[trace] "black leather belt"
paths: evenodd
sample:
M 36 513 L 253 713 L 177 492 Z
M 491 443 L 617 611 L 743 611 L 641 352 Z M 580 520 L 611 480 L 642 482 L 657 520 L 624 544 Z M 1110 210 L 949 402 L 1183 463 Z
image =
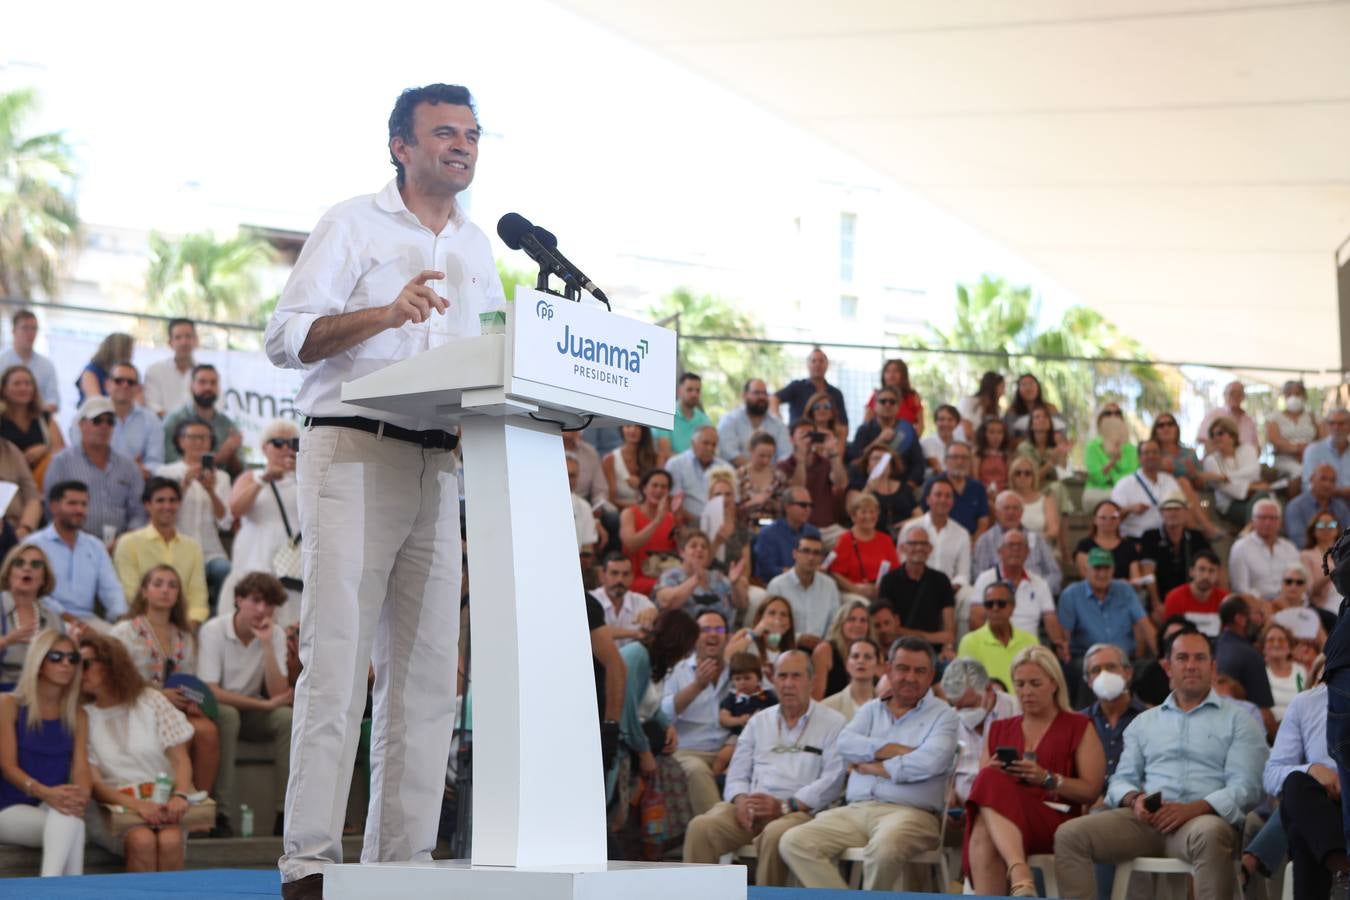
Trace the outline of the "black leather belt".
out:
M 417 445 L 425 449 L 452 450 L 458 445 L 458 436 L 442 430 L 413 431 L 381 421 L 360 417 L 310 417 L 306 423 L 311 426 L 332 426 L 350 428 Z

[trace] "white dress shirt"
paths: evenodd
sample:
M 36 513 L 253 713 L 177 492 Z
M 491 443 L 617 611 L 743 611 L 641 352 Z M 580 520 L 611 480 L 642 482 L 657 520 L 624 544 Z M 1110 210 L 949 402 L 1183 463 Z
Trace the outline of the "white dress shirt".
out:
M 971 533 L 963 526 L 949 518 L 946 525 L 939 531 L 934 524 L 930 513 L 926 513 L 903 530 L 897 548 L 903 560 L 904 556 L 903 544 L 908 534 L 913 528 L 922 527 L 927 531 L 932 545 L 932 551 L 926 565 L 945 573 L 957 589 L 971 584 L 971 560 L 972 548 Z
M 1300 554 L 1291 541 L 1281 537 L 1276 539 L 1274 546 L 1270 547 L 1253 532 L 1242 537 L 1234 542 L 1230 551 L 1229 565 L 1231 589 L 1236 592 L 1252 593 L 1266 600 L 1272 599 L 1281 592 L 1283 575 L 1290 567 L 1301 564 Z
M 281 671 L 285 672 L 287 661 L 286 638 L 284 629 L 275 625 L 271 630 L 271 648 L 264 648 L 262 641 L 254 636 L 247 645 L 238 637 L 233 621 L 235 612 L 232 608 L 202 624 L 198 636 L 198 677 L 204 682 L 218 685 L 226 690 L 252 697 L 261 697 L 265 678 L 263 652 L 270 649 Z
M 1111 492 L 1111 500 L 1123 509 L 1143 503 L 1148 507 L 1144 512 L 1127 514 L 1118 529 L 1123 536 L 1137 539 L 1142 537 L 1145 532 L 1161 528 L 1163 524 L 1159 505 L 1171 493 L 1181 494 L 1179 485 L 1175 478 L 1166 472 L 1158 472 L 1156 481 L 1150 481 L 1142 470 L 1138 470 L 1116 483 Z
M 1040 624 L 1044 615 L 1056 611 L 1054 598 L 1046 580 L 1025 569 L 1025 577 L 1015 585 L 1014 607 L 1011 616 L 1011 623 L 1014 628 L 1035 635 L 1040 633 Z M 1000 566 L 996 566 L 982 573 L 976 580 L 972 590 L 970 604 L 983 606 L 984 589 L 996 581 L 1005 579 Z
M 637 626 L 637 615 L 648 609 L 654 608 L 654 603 L 645 595 L 630 591 L 626 592 L 617 610 L 601 586 L 590 591 L 590 595 L 600 603 L 605 615 L 605 623 L 613 629 L 632 630 Z M 630 638 L 616 638 L 615 643 L 621 647 L 636 639 Z
M 846 723 L 842 714 L 811 700 L 807 710 L 792 729 L 787 728 L 778 704 L 753 714 L 737 741 L 733 757 L 726 774 L 724 797 L 729 803 L 742 793 L 766 793 L 783 802 L 793 797 L 813 811 L 823 809 L 839 797 L 847 774 L 836 741 Z
M 481 334 L 479 314 L 504 307 L 505 297 L 486 234 L 470 221 L 452 218 L 438 235 L 426 227 L 406 208 L 395 181 L 391 181 L 377 194 L 360 196 L 336 205 L 320 219 L 306 242 L 266 330 L 265 349 L 273 364 L 307 370 L 294 407 L 309 416 L 362 416 L 413 429 L 439 428 L 441 423 L 344 404 L 339 400 L 342 384 L 429 349 L 439 347 L 456 338 Z M 443 272 L 448 277 L 427 284 L 450 303 L 446 313 L 433 312 L 428 320 L 382 331 L 346 351 L 315 363 L 304 363 L 298 358 L 313 323 L 322 317 L 388 306 L 423 269 Z
M 190 390 L 192 366 L 184 371 L 179 371 L 175 359 L 171 356 L 152 364 L 146 369 L 143 380 L 144 406 L 162 419 L 168 412 L 186 405 L 190 399 Z

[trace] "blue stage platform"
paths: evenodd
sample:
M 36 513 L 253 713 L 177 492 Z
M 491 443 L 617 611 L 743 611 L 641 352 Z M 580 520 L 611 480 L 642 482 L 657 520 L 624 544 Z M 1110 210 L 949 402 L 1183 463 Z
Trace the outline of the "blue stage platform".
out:
M 193 900 L 241 900 L 245 898 L 280 897 L 278 873 L 274 870 L 217 869 L 153 874 L 90 875 L 81 877 L 0 879 L 0 897 L 4 900 L 139 900 L 145 898 L 189 897 Z M 748 895 L 750 900 L 856 900 L 861 896 L 859 892 L 750 887 Z M 912 900 L 929 900 L 938 895 L 871 892 L 867 898 L 908 898 Z

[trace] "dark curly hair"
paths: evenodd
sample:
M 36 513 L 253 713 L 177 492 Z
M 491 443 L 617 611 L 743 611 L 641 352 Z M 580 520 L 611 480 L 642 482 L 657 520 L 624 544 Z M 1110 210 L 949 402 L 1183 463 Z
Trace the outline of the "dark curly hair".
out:
M 653 623 L 650 635 L 645 641 L 650 657 L 652 682 L 657 683 L 664 679 L 677 663 L 687 657 L 693 650 L 699 636 L 699 629 L 694 620 L 681 609 L 667 609 L 658 614 Z
M 388 140 L 391 164 L 397 169 L 397 181 L 400 187 L 404 184 L 405 176 L 404 167 L 392 153 L 392 143 L 395 138 L 400 138 L 408 145 L 416 145 L 417 141 L 413 131 L 414 109 L 421 103 L 436 105 L 443 103 L 468 107 L 477 121 L 477 114 L 471 94 L 464 86 L 437 83 L 421 87 L 405 89 L 399 96 L 390 115 L 388 123 Z

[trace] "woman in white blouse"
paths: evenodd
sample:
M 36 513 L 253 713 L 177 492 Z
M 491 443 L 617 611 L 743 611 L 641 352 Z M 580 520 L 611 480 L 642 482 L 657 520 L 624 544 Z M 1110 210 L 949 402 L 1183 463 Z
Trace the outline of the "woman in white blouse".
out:
M 183 456 L 180 460 L 160 466 L 154 474 L 179 482 L 181 489 L 181 501 L 177 524 L 178 530 L 201 543 L 211 611 L 216 611 L 220 588 L 232 568 L 220 535 L 232 529 L 235 520 L 228 506 L 232 488 L 229 473 L 215 466 L 212 450 L 213 434 L 209 424 L 196 418 L 188 418 L 179 422 L 172 437 L 173 444 Z
M 232 599 L 234 582 L 248 573 L 258 571 L 274 574 L 273 557 L 287 539 L 288 526 L 291 534 L 299 534 L 295 468 L 299 429 L 293 420 L 279 419 L 270 423 L 263 431 L 261 445 L 265 466 L 261 469 L 250 469 L 239 476 L 230 495 L 230 512 L 239 522 L 239 530 L 234 539 L 232 571 L 222 586 L 220 596 Z M 274 624 L 286 627 L 299 620 L 300 591 L 288 586 L 289 601 L 277 608 Z
M 189 796 L 195 792 L 187 746 L 194 733 L 185 716 L 142 679 L 125 647 L 116 639 L 87 630 L 79 643 L 83 662 L 83 691 L 93 701 L 84 707 L 89 720 L 88 754 L 92 777 L 92 792 L 96 803 L 119 805 L 140 816 L 141 823 L 128 828 L 120 837 L 109 832 L 97 808 L 92 810 L 87 822 L 90 839 L 111 852 L 125 856 L 127 871 L 169 871 L 183 868 L 185 833 L 178 824 L 189 811 Z M 153 802 L 153 785 L 159 773 L 169 773 L 173 783 L 171 798 L 165 803 Z
M 1215 494 L 1215 504 L 1218 511 L 1225 519 L 1241 527 L 1247 525 L 1252 507 L 1257 501 L 1268 497 L 1269 485 L 1262 480 L 1257 448 L 1240 443 L 1237 424 L 1231 417 L 1216 418 L 1209 428 L 1210 450 L 1203 462 L 1203 479 L 1212 484 Z
M 1274 702 L 1272 710 L 1277 721 L 1282 721 L 1286 711 L 1295 696 L 1309 686 L 1309 673 L 1303 665 L 1291 658 L 1295 641 L 1290 631 L 1279 623 L 1272 622 L 1267 624 L 1261 636 L 1260 645 L 1265 661 L 1267 674 Z

